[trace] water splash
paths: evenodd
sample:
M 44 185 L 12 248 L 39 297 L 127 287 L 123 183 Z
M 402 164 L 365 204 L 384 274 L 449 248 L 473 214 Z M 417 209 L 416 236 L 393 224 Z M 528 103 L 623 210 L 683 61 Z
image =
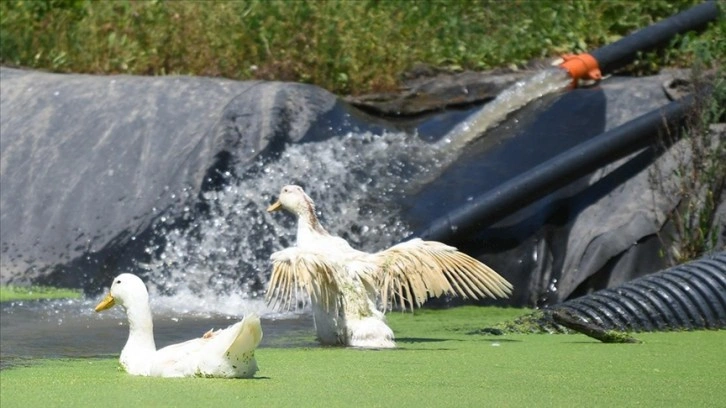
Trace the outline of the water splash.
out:
M 550 69 L 518 82 L 454 129 L 438 143 L 427 143 L 415 135 L 394 132 L 374 133 L 349 133 L 339 138 L 289 145 L 277 156 L 261 157 L 249 167 L 236 169 L 239 179 L 226 174 L 227 180 L 222 190 L 205 192 L 200 199 L 208 211 L 180 228 L 166 222 L 189 214 L 172 214 L 156 223 L 157 235 L 165 237 L 164 243 L 150 243 L 147 249 L 153 261 L 143 265 L 152 296 L 164 299 L 161 303 L 184 313 L 203 312 L 238 315 L 251 307 L 261 314 L 272 313 L 260 305 L 270 270 L 269 256 L 275 251 L 294 245 L 294 218 L 287 214 L 268 214 L 265 210 L 285 184 L 300 184 L 313 199 L 322 222 L 330 232 L 346 239 L 355 247 L 367 251 L 376 251 L 396 243 L 412 232 L 400 216 L 402 198 L 413 194 L 424 183 L 435 178 L 457 158 L 463 149 L 505 118 L 508 114 L 541 97 L 566 88 L 571 80 L 562 69 Z
M 262 157 L 250 167 L 237 170 L 243 177 L 234 180 L 231 175 L 222 190 L 205 192 L 200 199 L 208 211 L 184 227 L 175 227 L 167 223 L 174 215 L 163 217 L 156 223 L 157 235 L 165 236 L 164 243 L 150 243 L 146 250 L 153 257 L 151 262 L 141 265 L 146 271 L 146 280 L 153 297 L 164 297 L 164 304 L 174 304 L 177 310 L 189 313 L 204 311 L 215 313 L 236 313 L 262 297 L 270 270 L 269 256 L 275 251 L 294 245 L 295 226 L 293 216 L 281 213 L 267 214 L 266 209 L 285 184 L 301 184 L 315 201 L 319 216 L 330 232 L 346 239 L 355 247 L 369 251 L 379 250 L 397 242 L 412 232 L 400 218 L 399 201 L 409 193 L 426 174 L 439 171 L 445 163 L 436 157 L 441 155 L 432 146 L 413 135 L 391 132 L 376 134 L 366 132 L 323 141 L 288 145 L 279 157 Z
M 500 123 L 511 113 L 542 97 L 564 90 L 571 84 L 572 79 L 564 69 L 558 68 L 552 68 L 543 70 L 532 76 L 521 80 L 502 92 L 492 101 L 484 106 L 450 131 L 449 135 L 443 138 L 441 143 L 447 144 L 449 149 L 455 152 L 459 151 L 482 136 L 485 132 Z

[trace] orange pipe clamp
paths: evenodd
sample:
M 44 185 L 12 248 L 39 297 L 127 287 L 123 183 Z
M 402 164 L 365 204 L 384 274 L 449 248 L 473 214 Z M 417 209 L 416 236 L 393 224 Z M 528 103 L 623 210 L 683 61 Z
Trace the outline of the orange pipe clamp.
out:
M 573 79 L 573 87 L 576 87 L 579 79 L 593 80 L 597 81 L 603 78 L 597 61 L 592 55 L 585 53 L 576 55 L 572 54 L 563 55 L 562 57 L 564 61 L 560 66 L 566 70 Z

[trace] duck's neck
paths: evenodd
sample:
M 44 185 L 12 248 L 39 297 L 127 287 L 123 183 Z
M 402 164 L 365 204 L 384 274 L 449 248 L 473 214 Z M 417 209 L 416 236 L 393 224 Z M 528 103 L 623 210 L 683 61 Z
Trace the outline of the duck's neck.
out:
M 121 353 L 120 362 L 129 373 L 139 375 L 148 375 L 151 364 L 151 357 L 155 353 L 156 349 L 153 333 L 153 324 L 151 311 L 148 303 L 138 305 L 134 305 L 126 309 L 129 326 L 129 337 Z
M 297 241 L 298 245 L 310 242 L 316 237 L 323 236 L 328 236 L 330 235 L 323 227 L 320 223 L 316 214 L 314 206 L 309 200 L 305 208 L 299 209 L 296 214 L 298 219 L 297 234 Z

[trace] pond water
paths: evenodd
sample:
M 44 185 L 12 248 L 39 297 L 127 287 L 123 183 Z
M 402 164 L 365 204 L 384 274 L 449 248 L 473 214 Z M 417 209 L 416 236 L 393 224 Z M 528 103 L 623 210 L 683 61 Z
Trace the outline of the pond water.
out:
M 4 302 L 0 304 L 0 369 L 5 369 L 38 358 L 90 358 L 118 356 L 128 337 L 128 325 L 122 309 L 117 307 L 97 314 L 93 309 L 98 302 L 100 299 Z M 158 309 L 159 304 L 151 303 L 154 311 L 154 331 L 157 348 L 199 337 L 208 330 L 224 328 L 238 321 L 242 316 L 197 313 L 185 314 L 166 308 Z M 317 347 L 318 343 L 314 341 L 314 331 L 312 317 L 306 313 L 275 313 L 267 311 L 262 301 L 249 302 L 248 310 L 259 314 L 262 318 L 263 339 L 260 347 Z

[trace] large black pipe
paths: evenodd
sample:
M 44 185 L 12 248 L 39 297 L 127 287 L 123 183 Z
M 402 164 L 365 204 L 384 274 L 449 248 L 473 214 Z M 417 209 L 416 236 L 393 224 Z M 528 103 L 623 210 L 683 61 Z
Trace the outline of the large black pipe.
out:
M 694 103 L 694 96 L 688 96 L 637 118 L 629 122 L 597 136 L 575 147 L 484 193 L 469 203 L 436 220 L 426 229 L 413 235 L 425 239 L 448 242 L 456 235 L 462 236 L 477 231 L 550 193 L 615 160 L 649 145 L 655 142 L 660 132 L 680 123 Z
M 556 315 L 565 312 L 568 321 L 587 322 L 591 329 L 614 330 L 631 332 L 691 330 L 698 329 L 726 329 L 726 251 L 720 251 L 701 258 L 635 279 L 613 288 L 603 289 L 587 295 L 566 301 L 519 318 L 503 325 L 513 332 L 534 332 L 560 333 L 564 332 L 561 320 Z M 503 334 L 502 330 L 485 328 L 484 333 Z M 521 326 L 520 322 L 525 322 L 525 326 Z
M 642 29 L 615 42 L 595 50 L 591 54 L 598 62 L 600 69 L 603 73 L 609 73 L 628 64 L 634 60 L 638 51 L 644 52 L 667 44 L 675 35 L 705 28 L 708 23 L 716 19 L 719 13 L 718 7 L 715 1 L 708 1 L 697 6 Z
M 605 289 L 555 305 L 550 311 L 564 310 L 570 314 L 606 330 L 635 331 L 652 331 L 704 329 L 726 329 L 726 252 L 719 252 L 694 261 L 636 279 L 614 288 Z

